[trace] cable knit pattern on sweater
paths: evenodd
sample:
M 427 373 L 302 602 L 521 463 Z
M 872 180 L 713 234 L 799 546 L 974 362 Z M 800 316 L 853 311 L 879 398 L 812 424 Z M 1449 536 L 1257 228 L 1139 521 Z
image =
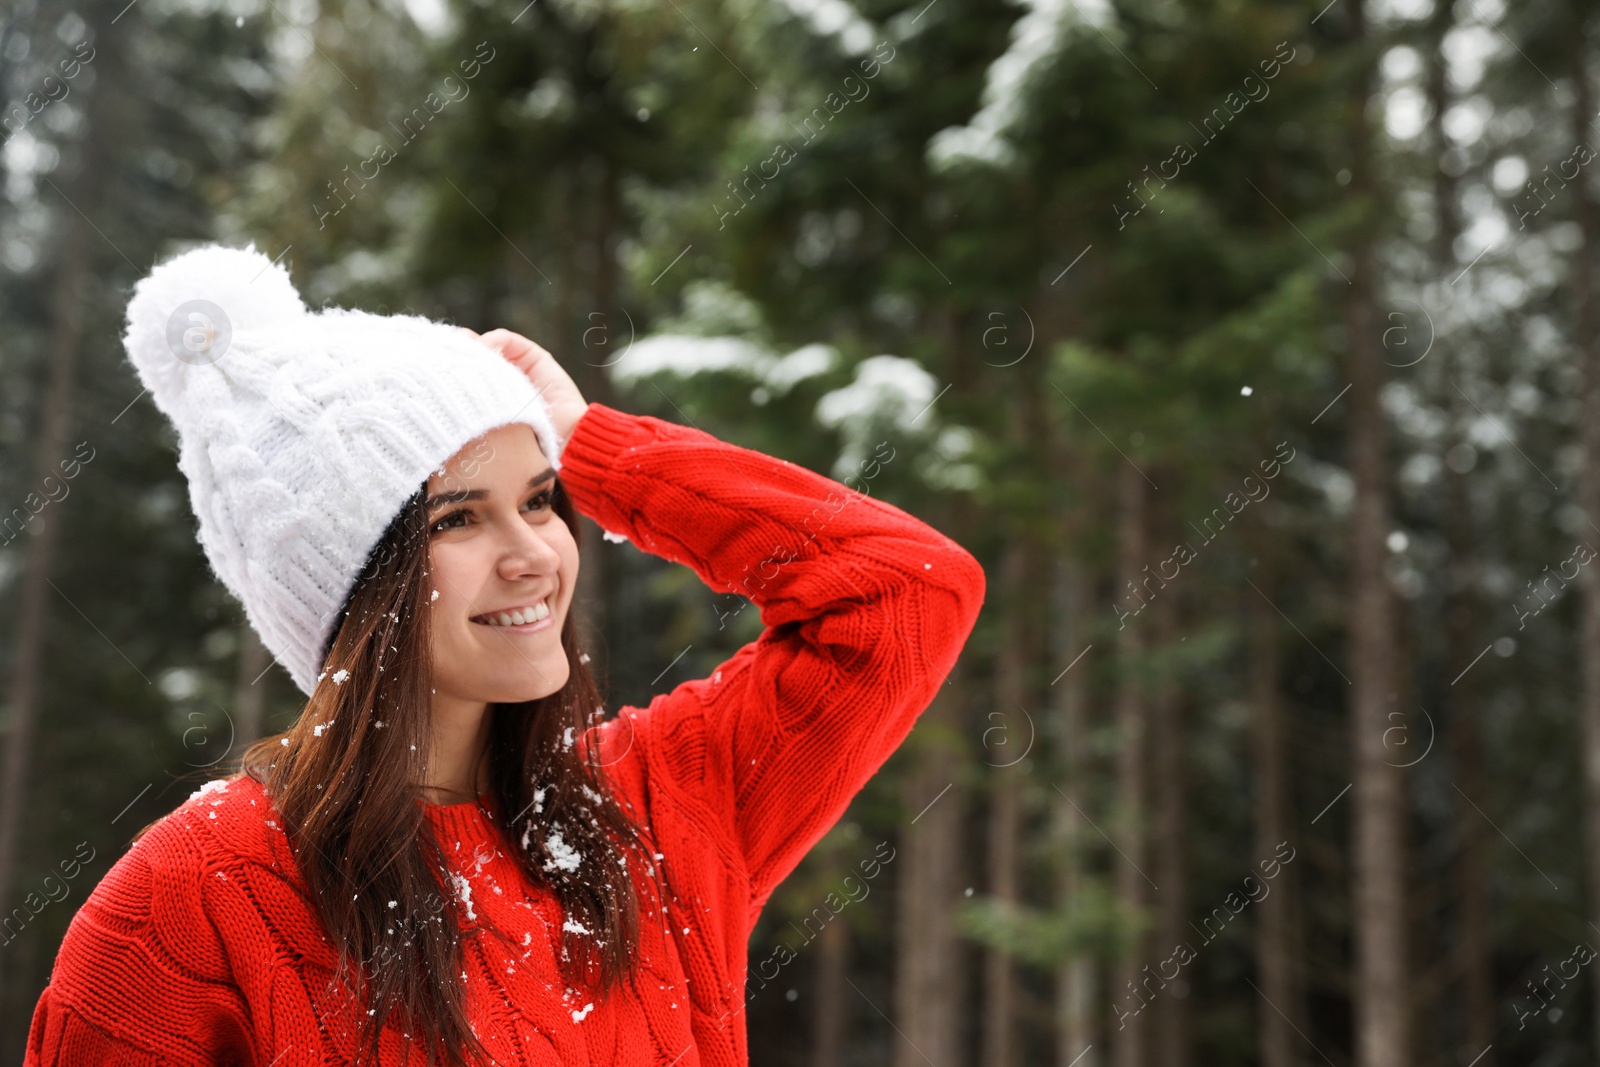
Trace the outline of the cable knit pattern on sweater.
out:
M 945 679 L 975 622 L 985 591 L 984 571 L 967 551 L 915 517 L 804 468 L 672 423 L 591 403 L 566 445 L 560 477 L 579 511 L 647 552 L 690 566 L 712 590 L 745 594 L 759 607 L 764 630 L 706 678 L 686 682 L 595 727 L 608 777 L 621 800 L 648 824 L 670 882 L 665 911 L 646 919 L 638 967 L 623 991 L 597 1004 L 567 989 L 556 967 L 564 918 L 553 894 L 525 880 L 508 851 L 518 845 L 479 803 L 424 806 L 455 873 L 469 1015 L 497 1064 L 536 1067 L 590 1064 L 735 1067 L 747 1063 L 744 1000 L 747 938 L 764 903 L 904 738 Z M 356 1010 L 329 990 L 336 954 L 320 929 L 270 800 L 254 780 L 240 777 L 208 784 L 151 829 L 115 864 L 74 916 L 32 1019 L 26 1067 L 91 1064 L 292 1067 L 354 1063 Z M 423 1055 L 392 1022 L 383 1034 L 382 1064 L 421 1064 Z M 508 943 L 480 929 L 485 916 L 513 936 Z

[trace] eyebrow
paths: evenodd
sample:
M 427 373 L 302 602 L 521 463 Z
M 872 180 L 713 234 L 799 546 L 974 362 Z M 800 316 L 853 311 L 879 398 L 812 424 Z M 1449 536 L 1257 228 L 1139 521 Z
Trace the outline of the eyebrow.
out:
M 440 493 L 428 498 L 425 503 L 425 510 L 429 511 L 446 504 L 485 499 L 490 494 L 485 489 L 471 489 Z M 530 479 L 526 488 L 531 489 L 555 477 L 555 472 L 551 467 Z

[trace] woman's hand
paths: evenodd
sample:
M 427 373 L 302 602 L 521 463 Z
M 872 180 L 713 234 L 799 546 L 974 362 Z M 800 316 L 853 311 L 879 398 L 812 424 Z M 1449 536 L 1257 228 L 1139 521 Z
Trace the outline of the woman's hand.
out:
M 549 352 L 528 338 L 504 328 L 498 328 L 481 335 L 465 327 L 460 327 L 484 344 L 494 349 L 525 374 L 542 396 L 547 405 L 563 446 L 588 406 L 572 379 Z

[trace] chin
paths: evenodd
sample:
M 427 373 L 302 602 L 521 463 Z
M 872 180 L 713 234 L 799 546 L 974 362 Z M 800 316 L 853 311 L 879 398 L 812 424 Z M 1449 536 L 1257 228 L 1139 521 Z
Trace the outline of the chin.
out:
M 488 702 L 503 703 L 518 703 L 535 700 L 552 695 L 566 685 L 570 675 L 569 665 L 564 656 L 547 664 L 541 663 L 539 672 L 525 668 L 516 672 L 516 677 L 507 679 L 506 684 L 494 686 L 492 695 L 485 698 Z

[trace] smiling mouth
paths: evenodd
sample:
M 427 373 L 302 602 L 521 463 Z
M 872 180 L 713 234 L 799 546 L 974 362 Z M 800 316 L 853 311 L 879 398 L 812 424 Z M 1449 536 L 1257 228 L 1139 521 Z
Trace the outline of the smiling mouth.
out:
M 514 609 L 487 613 L 472 617 L 468 620 L 476 624 L 499 628 L 508 628 L 512 629 L 531 628 L 537 624 L 547 622 L 552 617 L 547 597 L 532 604 L 518 607 Z

